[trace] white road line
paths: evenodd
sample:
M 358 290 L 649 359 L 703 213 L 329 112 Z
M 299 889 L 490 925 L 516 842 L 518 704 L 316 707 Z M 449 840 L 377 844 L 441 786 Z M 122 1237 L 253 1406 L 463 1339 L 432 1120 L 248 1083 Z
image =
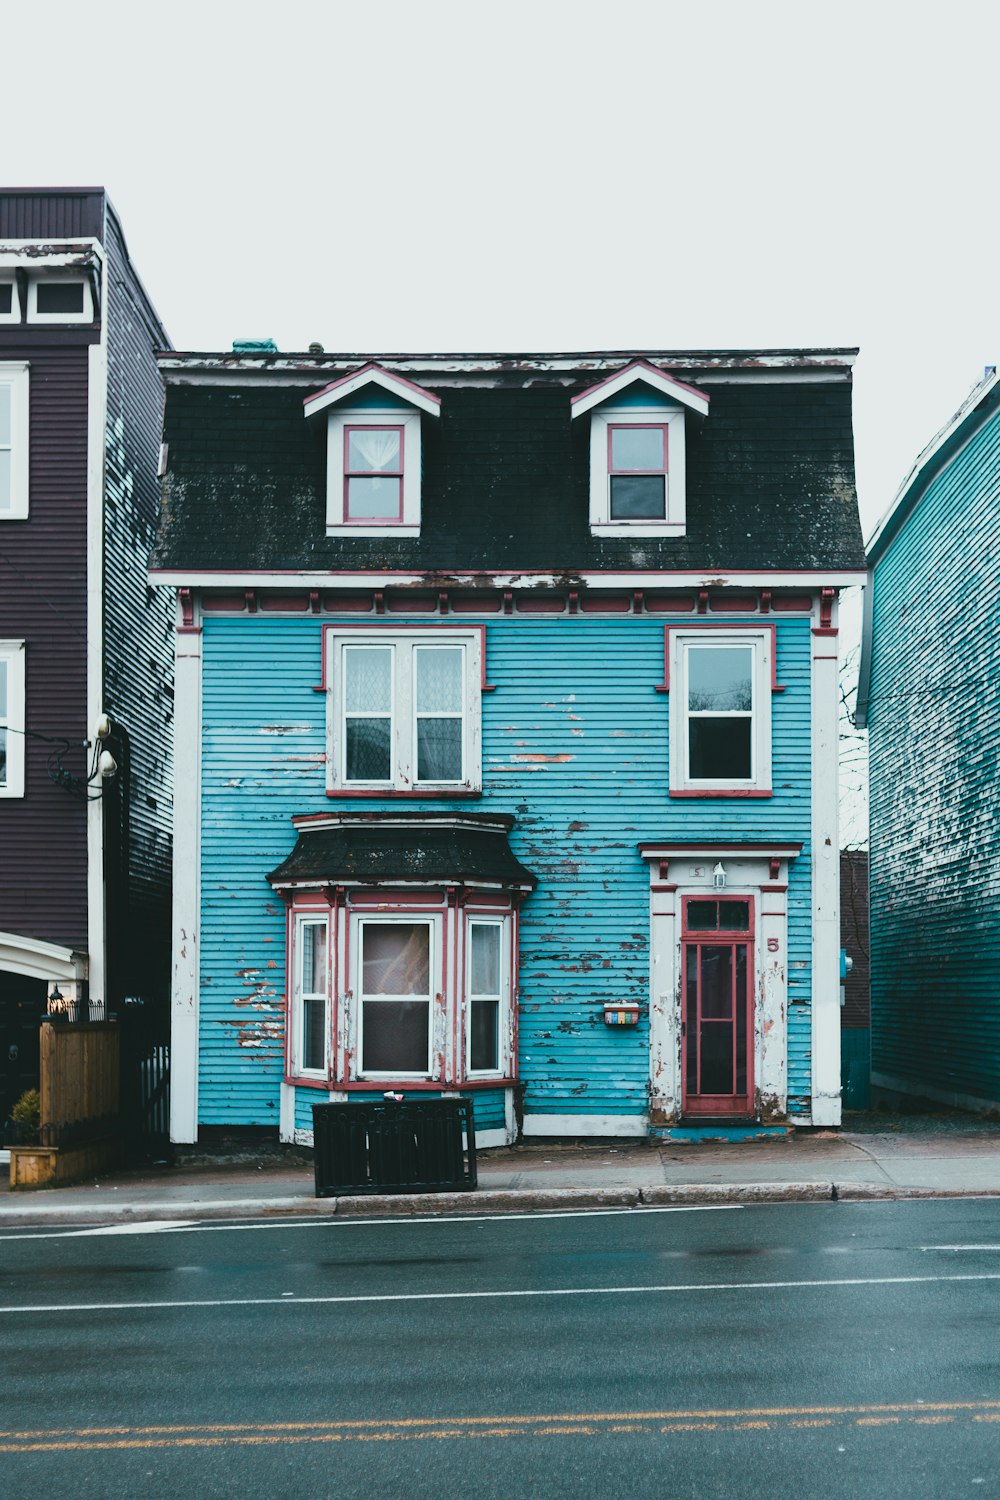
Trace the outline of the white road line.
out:
M 502 1222 L 510 1220 L 560 1219 L 617 1216 L 631 1217 L 661 1213 L 694 1213 L 742 1210 L 748 1205 L 741 1203 L 732 1204 L 674 1205 L 602 1210 L 556 1210 L 527 1213 L 498 1213 L 478 1215 L 343 1219 L 331 1218 L 288 1219 L 230 1223 L 215 1221 L 130 1221 L 126 1224 L 91 1228 L 0 1234 L 0 1242 L 23 1240 L 43 1240 L 91 1235 L 165 1232 L 170 1233 L 222 1231 L 229 1232 L 269 1229 L 330 1228 L 346 1229 L 389 1225 L 443 1225 L 459 1223 Z
M 226 1307 L 350 1305 L 566 1297 L 633 1295 L 762 1290 L 827 1289 L 948 1283 L 992 1282 L 1000 1280 L 999 1272 L 994 1273 L 817 1280 L 676 1284 L 570 1288 L 317 1296 L 276 1297 L 34 1305 L 0 1307 L 0 1315 L 23 1313 L 33 1314 L 108 1311 L 199 1309 Z
M 916 1248 L 924 1252 L 933 1251 L 961 1252 L 965 1251 L 978 1252 L 1000 1252 L 1000 1244 L 951 1244 L 923 1245 Z

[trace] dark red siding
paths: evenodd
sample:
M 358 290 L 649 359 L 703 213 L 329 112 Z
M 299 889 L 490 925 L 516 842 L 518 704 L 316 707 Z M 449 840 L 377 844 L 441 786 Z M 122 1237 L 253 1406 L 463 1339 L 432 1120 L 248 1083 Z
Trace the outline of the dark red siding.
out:
M 26 639 L 27 728 L 43 735 L 66 737 L 72 747 L 58 760 L 59 747 L 27 737 L 25 798 L 0 800 L 0 929 L 84 950 L 87 946 L 85 806 L 52 781 L 50 772 L 60 764 L 76 776 L 84 772 L 86 753 L 80 746 L 86 736 L 86 560 L 88 336 L 85 331 L 73 342 L 63 333 L 63 347 L 39 346 L 28 333 L 10 327 L 0 331 L 0 360 L 27 360 L 30 366 L 30 518 L 0 523 L 0 637 Z

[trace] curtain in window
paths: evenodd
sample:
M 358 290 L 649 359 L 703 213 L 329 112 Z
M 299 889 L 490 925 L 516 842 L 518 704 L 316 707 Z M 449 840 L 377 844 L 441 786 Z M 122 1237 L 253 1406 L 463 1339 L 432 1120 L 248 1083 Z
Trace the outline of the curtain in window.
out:
M 395 429 L 354 429 L 350 432 L 348 461 L 350 472 L 399 470 L 400 434 Z

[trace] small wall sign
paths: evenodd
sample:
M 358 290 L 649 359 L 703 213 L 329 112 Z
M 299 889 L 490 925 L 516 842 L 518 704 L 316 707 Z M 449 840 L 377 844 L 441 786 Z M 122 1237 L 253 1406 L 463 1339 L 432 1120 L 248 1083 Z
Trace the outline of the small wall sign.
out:
M 623 1003 L 604 1003 L 604 1017 L 606 1025 L 613 1026 L 634 1026 L 638 1024 L 640 1009 L 637 1004 L 621 1002 Z

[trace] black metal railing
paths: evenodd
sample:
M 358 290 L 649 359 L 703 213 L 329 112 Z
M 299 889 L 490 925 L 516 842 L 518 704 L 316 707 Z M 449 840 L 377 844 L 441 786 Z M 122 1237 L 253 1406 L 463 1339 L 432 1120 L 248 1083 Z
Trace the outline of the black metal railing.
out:
M 316 1197 L 370 1193 L 462 1191 L 475 1189 L 477 1180 L 473 1102 L 467 1098 L 313 1105 Z

